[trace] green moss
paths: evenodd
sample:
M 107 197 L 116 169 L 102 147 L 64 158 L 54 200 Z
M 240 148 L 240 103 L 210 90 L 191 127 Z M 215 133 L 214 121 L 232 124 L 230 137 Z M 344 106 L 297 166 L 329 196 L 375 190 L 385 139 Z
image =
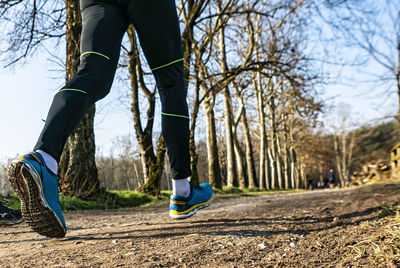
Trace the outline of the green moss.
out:
M 63 211 L 69 211 L 67 212 L 74 211 L 78 211 L 89 210 L 100 209 L 99 205 L 95 202 L 91 201 L 85 201 L 72 196 L 66 196 L 60 195 L 60 204 L 62 208 Z
M 162 196 L 154 197 L 150 195 L 146 195 L 146 194 L 134 191 L 110 191 L 110 192 L 115 194 L 115 198 L 113 206 L 113 208 L 120 208 L 135 207 L 144 205 L 150 203 L 157 203 L 158 201 L 163 199 L 163 197 Z
M 134 207 L 154 204 L 164 202 L 169 199 L 167 193 L 160 193 L 157 197 L 154 196 L 135 191 L 106 191 L 99 192 L 96 197 L 96 201 L 99 205 L 101 209 L 114 209 L 129 208 Z

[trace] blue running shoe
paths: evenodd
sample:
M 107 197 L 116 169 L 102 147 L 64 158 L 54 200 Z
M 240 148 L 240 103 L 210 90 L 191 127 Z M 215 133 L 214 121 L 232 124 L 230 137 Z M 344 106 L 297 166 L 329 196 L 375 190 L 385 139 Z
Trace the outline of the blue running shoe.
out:
M 49 170 L 40 154 L 33 152 L 17 158 L 11 162 L 8 167 L 8 172 L 9 180 L 21 201 L 21 211 L 25 220 L 32 229 L 38 233 L 45 236 L 55 238 L 64 237 L 67 230 L 65 222 L 59 201 L 58 183 L 57 176 Z
M 181 196 L 175 195 L 170 195 L 170 211 L 169 216 L 175 219 L 183 219 L 188 218 L 192 216 L 200 209 L 207 207 L 212 203 L 213 199 L 213 190 L 211 185 L 207 183 L 203 183 L 198 186 L 191 186 L 191 194 L 186 198 Z

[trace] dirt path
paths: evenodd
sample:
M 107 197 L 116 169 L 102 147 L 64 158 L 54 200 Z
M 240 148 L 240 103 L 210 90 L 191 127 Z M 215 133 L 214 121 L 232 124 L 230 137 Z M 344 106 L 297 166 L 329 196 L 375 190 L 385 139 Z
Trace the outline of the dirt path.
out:
M 400 184 L 387 184 L 372 187 L 344 190 L 317 191 L 282 195 L 252 196 L 216 200 L 210 208 L 200 211 L 191 219 L 180 221 L 170 220 L 167 214 L 167 206 L 118 211 L 103 211 L 65 214 L 70 233 L 64 239 L 47 239 L 31 231 L 26 224 L 12 227 L 0 227 L 0 267 L 175 267 L 260 267 L 279 266 L 300 267 L 304 266 L 313 267 L 345 266 L 359 263 L 360 260 L 344 261 L 345 250 L 368 234 L 358 226 L 360 222 L 377 220 L 377 208 L 390 205 L 400 199 Z

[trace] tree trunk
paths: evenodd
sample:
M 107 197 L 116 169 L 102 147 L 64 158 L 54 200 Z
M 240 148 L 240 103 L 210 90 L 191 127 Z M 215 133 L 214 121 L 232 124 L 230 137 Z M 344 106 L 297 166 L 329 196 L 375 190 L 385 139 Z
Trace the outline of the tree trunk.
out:
M 218 156 L 218 150 L 216 132 L 215 120 L 213 108 L 212 100 L 204 100 L 203 103 L 203 107 L 205 111 L 207 122 L 206 124 L 207 128 L 207 144 L 208 164 L 208 168 L 209 182 L 213 187 L 218 189 L 222 189 L 222 182 L 221 173 Z
M 268 180 L 268 175 L 266 172 L 266 143 L 267 143 L 266 139 L 265 120 L 264 107 L 263 96 L 261 88 L 261 85 L 259 85 L 259 81 L 255 81 L 254 83 L 256 91 L 257 98 L 258 118 L 259 130 L 260 134 L 259 165 L 259 187 L 261 190 L 265 189 L 269 189 L 266 184 Z M 259 74 L 256 75 L 259 76 Z
M 294 146 L 293 129 L 293 117 L 290 113 L 289 115 L 288 122 L 288 133 L 287 131 L 289 147 L 288 145 L 289 154 L 290 166 L 290 171 L 291 185 L 293 189 L 298 189 L 299 187 L 298 175 L 296 172 L 297 158 L 296 153 L 293 147 Z
M 162 135 L 159 136 L 156 155 L 151 156 L 153 157 L 147 157 L 147 162 L 148 170 L 147 181 L 139 190 L 145 193 L 151 194 L 155 196 L 158 196 L 160 192 L 161 180 L 164 168 L 164 164 L 166 149 L 164 144 L 164 140 Z
M 63 193 L 87 199 L 100 189 L 100 183 L 98 177 L 98 172 L 95 161 L 95 149 L 94 128 L 93 126 L 95 109 L 93 105 L 71 134 L 66 143 L 60 162 L 59 173 L 61 180 L 61 188 Z M 66 73 L 66 80 L 69 81 L 75 74 L 79 65 L 80 47 L 80 37 L 82 24 L 80 12 L 79 1 L 70 0 L 66 0 L 66 38 L 67 50 Z
M 285 128 L 284 143 L 284 154 L 283 158 L 284 164 L 283 162 L 284 168 L 284 179 L 285 189 L 294 188 L 293 185 L 289 186 L 289 169 L 288 162 L 289 154 L 287 134 L 286 130 Z
M 343 174 L 343 169 L 342 165 L 343 163 L 341 160 L 341 153 L 338 142 L 339 138 L 339 137 L 335 135 L 333 136 L 334 146 L 335 154 L 336 164 L 337 174 L 341 183 L 343 180 L 342 176 Z
M 189 141 L 190 159 L 190 163 L 192 174 L 190 180 L 193 185 L 198 185 L 199 183 L 199 176 L 197 167 L 198 159 L 197 149 L 196 148 L 194 131 L 193 129 L 190 133 Z
M 225 137 L 227 153 L 227 187 L 237 187 L 238 185 L 235 157 L 234 145 L 232 129 L 233 123 L 230 105 L 231 105 L 230 100 L 230 95 L 228 87 L 223 90 L 224 100 L 224 111 L 225 117 L 224 115 L 225 127 Z
M 307 177 L 304 172 L 304 167 L 302 163 L 299 166 L 299 168 L 302 180 L 304 185 L 304 189 L 308 189 L 308 182 Z
M 233 123 L 231 103 L 231 98 L 228 84 L 223 88 L 224 104 L 224 110 L 225 132 L 225 136 L 227 155 L 227 187 L 237 187 L 238 185 L 236 168 L 235 155 L 233 136 L 232 129 Z M 220 65 L 221 72 L 225 78 L 225 76 L 227 69 L 227 63 L 225 45 L 225 27 L 222 27 L 220 31 L 219 48 L 220 58 L 221 56 Z M 220 12 L 220 8 L 217 10 Z
M 268 149 L 267 147 L 267 154 L 270 170 L 270 185 L 271 189 L 275 189 L 276 187 L 276 175 L 275 162 L 273 154 L 272 149 L 270 146 Z
M 280 147 L 279 137 L 280 136 L 276 135 L 276 145 L 277 151 L 276 149 L 277 154 L 276 158 L 277 176 L 279 189 L 282 189 L 283 187 L 282 170 L 281 157 L 282 155 Z
M 271 119 L 270 121 L 271 129 L 271 141 L 269 153 L 270 157 L 271 165 L 270 164 L 271 170 L 271 188 L 277 188 L 282 189 L 282 182 L 280 158 L 277 129 L 276 118 L 276 112 L 275 97 L 271 96 L 268 103 L 269 111 Z M 270 86 L 272 93 L 273 89 L 273 86 Z
M 347 147 L 347 136 L 343 130 L 342 139 L 342 148 L 343 152 L 342 159 L 342 167 L 340 179 L 340 187 L 343 187 L 344 185 L 344 180 L 345 174 L 347 170 L 347 154 L 348 156 Z
M 255 164 L 253 153 L 253 149 L 251 140 L 250 135 L 250 131 L 247 120 L 246 115 L 246 110 L 244 110 L 241 119 L 241 123 L 244 135 L 246 150 L 245 154 L 246 158 L 247 173 L 248 179 L 248 184 L 249 188 L 253 188 L 258 187 L 257 177 L 256 173 Z
M 198 185 L 199 183 L 199 176 L 197 167 L 198 159 L 198 155 L 196 150 L 195 137 L 195 130 L 196 124 L 199 108 L 200 103 L 199 96 L 200 88 L 199 84 L 197 84 L 195 90 L 195 95 L 193 103 L 193 109 L 190 124 L 190 132 L 189 141 L 190 159 L 190 163 L 191 167 L 192 175 L 190 180 L 193 185 Z
M 290 151 L 291 160 L 290 163 L 290 182 L 291 180 L 292 189 L 298 189 L 298 187 L 296 183 L 296 178 L 295 167 L 295 163 L 293 161 L 292 156 L 292 152 Z
M 242 190 L 243 189 L 247 188 L 248 184 L 248 182 L 244 167 L 244 154 L 242 149 L 241 149 L 239 141 L 236 135 L 236 130 L 234 133 L 234 147 L 235 151 L 237 168 L 237 173 L 239 186 Z

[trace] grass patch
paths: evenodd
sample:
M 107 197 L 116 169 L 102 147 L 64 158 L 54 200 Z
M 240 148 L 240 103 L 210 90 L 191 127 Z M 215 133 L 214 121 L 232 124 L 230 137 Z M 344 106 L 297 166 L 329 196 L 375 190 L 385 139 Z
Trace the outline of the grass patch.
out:
M 372 229 L 375 231 L 374 234 L 354 245 L 350 246 L 346 256 L 353 260 L 363 259 L 363 258 L 367 259 L 372 266 L 400 267 L 400 201 L 393 206 L 382 208 L 379 212 L 382 218 L 374 222 L 361 223 L 360 228 L 366 229 L 367 232 Z
M 103 209 L 113 209 L 128 208 L 147 205 L 146 206 L 165 202 L 168 200 L 168 196 L 166 193 L 162 193 L 157 197 L 152 196 L 142 193 L 134 191 L 105 191 L 97 196 L 97 200 Z
M 21 205 L 19 199 L 16 194 L 10 194 L 12 195 L 4 196 L 0 195 L 0 198 L 5 205 L 10 208 L 15 210 L 19 210 L 21 209 Z
M 68 196 L 60 195 L 60 204 L 62 208 L 63 211 L 71 212 L 72 211 L 76 211 L 91 210 L 100 209 L 100 205 L 95 202 L 91 201 L 85 201 L 72 196 Z

